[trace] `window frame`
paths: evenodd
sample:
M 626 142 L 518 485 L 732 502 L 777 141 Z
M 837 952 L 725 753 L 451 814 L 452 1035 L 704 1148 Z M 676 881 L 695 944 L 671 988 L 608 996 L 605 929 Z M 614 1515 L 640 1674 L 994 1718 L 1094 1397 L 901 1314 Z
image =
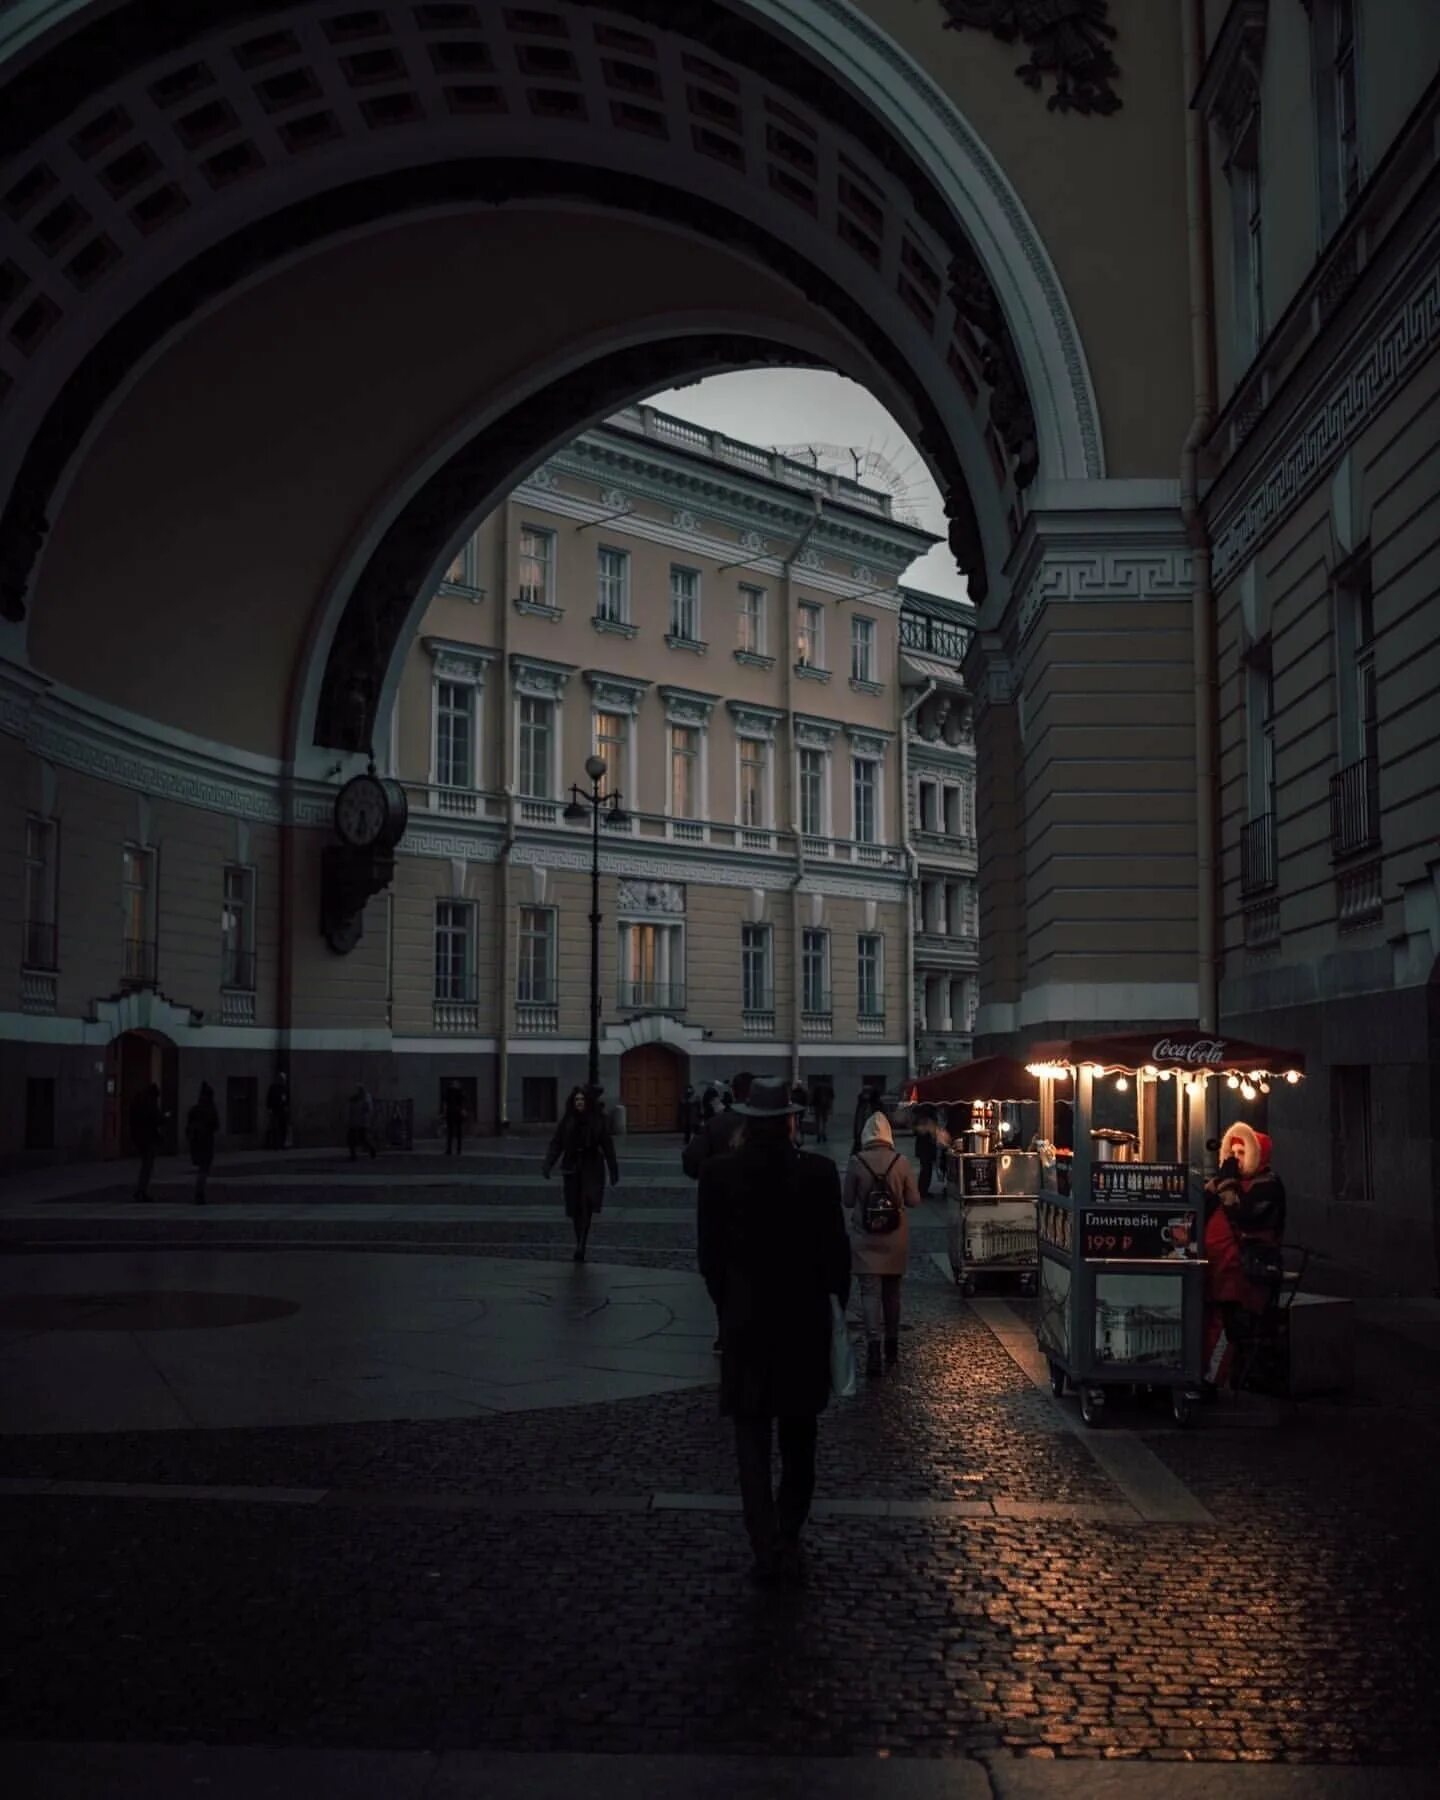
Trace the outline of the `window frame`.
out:
M 24 960 L 27 966 L 40 967 L 39 959 L 32 955 L 31 927 L 40 927 L 53 935 L 50 966 L 58 967 L 58 910 L 59 896 L 58 871 L 59 821 L 52 817 L 28 811 L 25 820 L 23 890 L 24 914 L 23 923 L 26 935 Z M 31 856 L 31 833 L 36 833 L 43 847 L 40 856 Z M 41 890 L 38 909 L 34 903 L 37 888 Z M 40 873 L 38 882 L 31 878 L 37 869 Z
M 468 596 L 478 590 L 479 553 L 477 540 L 478 530 L 472 529 L 464 539 L 441 577 L 441 591 L 460 591 Z
M 705 753 L 706 731 L 703 726 L 671 719 L 666 722 L 667 769 L 666 774 L 666 817 L 672 820 L 693 823 L 705 822 L 707 815 L 705 784 Z M 689 759 L 693 781 L 692 799 L 694 803 L 693 811 L 681 812 L 675 807 L 676 734 L 680 732 L 694 734 L 694 753 L 685 752 Z
M 434 1002 L 444 1004 L 475 1004 L 478 996 L 478 959 L 476 953 L 477 902 L 449 896 L 437 896 L 434 903 L 433 938 Z M 455 982 L 455 971 L 450 967 L 442 983 L 441 942 L 460 942 L 463 948 L 459 978 L 460 993 L 445 990 Z M 442 911 L 461 914 L 462 922 L 442 921 Z
M 122 945 L 134 942 L 146 943 L 154 947 L 158 958 L 158 860 L 155 846 L 128 839 L 122 844 Z M 126 898 L 134 891 L 142 896 L 143 934 L 139 939 L 132 938 L 128 930 L 130 909 Z M 144 882 L 138 885 L 130 881 L 126 874 L 127 858 L 138 857 L 145 872 Z
M 432 678 L 430 785 L 455 790 L 476 791 L 480 786 L 480 752 L 481 734 L 480 723 L 481 691 L 477 682 L 450 675 L 435 674 Z M 443 706 L 441 694 L 447 688 L 469 694 L 464 714 L 468 736 L 468 780 L 460 782 L 442 779 L 441 758 L 442 718 L 458 713 L 458 708 Z
M 832 837 L 831 824 L 831 751 L 812 744 L 801 744 L 797 750 L 796 774 L 799 821 L 802 836 L 828 839 Z M 806 821 L 806 759 L 812 757 L 818 760 L 818 805 L 815 829 L 811 830 Z
M 821 602 L 800 599 L 796 604 L 795 667 L 825 671 L 825 608 Z
M 679 643 L 692 644 L 703 642 L 702 615 L 702 571 L 692 565 L 671 563 L 669 573 L 669 628 L 666 637 Z M 678 629 L 679 619 L 677 608 L 682 601 L 691 608 L 690 631 Z M 677 577 L 688 577 L 693 583 L 693 589 L 686 594 L 677 582 Z
M 521 691 L 515 695 L 516 767 L 517 794 L 522 799 L 553 802 L 559 798 L 559 779 L 558 775 L 560 704 L 556 696 L 531 694 Z M 527 777 L 527 731 L 533 733 L 538 727 L 533 723 L 527 724 L 526 707 L 548 707 L 547 737 L 549 746 L 546 771 L 546 791 L 542 793 L 530 791 L 525 785 Z
M 772 739 L 750 732 L 736 731 L 736 824 L 742 831 L 774 831 L 774 745 Z M 747 759 L 746 746 L 759 751 L 759 763 L 762 773 L 759 791 L 761 819 L 754 821 L 745 818 L 746 788 L 746 768 L 755 766 L 753 758 Z
M 877 845 L 884 843 L 883 804 L 883 763 L 877 758 L 852 752 L 851 811 L 851 841 L 858 844 Z M 860 773 L 862 767 L 869 770 L 869 792 L 872 808 L 871 835 L 861 836 Z
M 737 635 L 737 646 L 742 653 L 763 657 L 768 655 L 768 589 L 752 583 L 740 583 Z M 756 602 L 753 612 L 747 606 L 750 601 Z
M 627 625 L 631 624 L 631 553 L 616 546 L 602 543 L 597 545 L 595 618 L 604 623 Z M 619 568 L 618 611 L 610 612 L 605 610 L 608 578 L 605 572 L 606 557 L 618 559 Z
M 856 942 L 857 1019 L 884 1019 L 886 1009 L 885 986 L 885 941 L 883 932 L 858 932 Z M 873 949 L 873 1005 L 866 1010 L 865 972 L 867 947 Z
M 833 1005 L 830 980 L 830 947 L 831 933 L 827 927 L 803 927 L 801 939 L 801 1012 L 812 1017 L 831 1016 Z M 818 949 L 820 987 L 817 995 L 811 987 L 812 950 Z M 821 1001 L 818 1005 L 812 1004 L 812 997 Z
M 221 985 L 224 989 L 240 992 L 255 992 L 257 988 L 255 946 L 256 870 L 252 864 L 228 861 L 222 868 Z M 239 901 L 241 926 L 239 942 L 232 953 L 227 943 L 226 916 L 232 905 L 229 889 L 231 876 L 239 876 L 244 890 Z M 227 972 L 226 961 L 231 954 L 237 959 Z M 245 980 L 247 960 L 249 980 Z
M 688 946 L 685 919 L 670 917 L 630 917 L 617 921 L 617 1004 L 621 1009 L 670 1012 L 685 1010 L 687 994 L 686 963 Z M 654 955 L 649 976 L 632 974 L 634 933 L 653 933 Z M 650 998 L 636 998 L 637 990 L 652 989 Z M 666 992 L 663 1004 L 659 996 L 662 989 Z
M 1224 170 L 1230 194 L 1233 326 L 1238 376 L 1249 366 L 1262 345 L 1266 330 L 1265 284 L 1264 187 L 1262 161 L 1262 111 L 1258 102 L 1252 105 L 1234 133 Z
M 530 607 L 542 607 L 549 610 L 557 610 L 556 598 L 558 575 L 558 534 L 554 528 L 542 526 L 521 520 L 519 524 L 517 538 L 517 577 L 516 582 L 517 604 Z M 527 562 L 535 560 L 525 546 L 526 535 L 532 535 L 547 547 L 541 562 L 543 581 L 539 595 L 527 590 L 524 574 Z
M 633 793 L 634 715 L 627 710 L 597 705 L 591 711 L 591 740 L 593 753 L 605 761 L 607 790 Z M 620 736 L 601 738 L 601 720 L 617 721 L 620 727 Z M 602 744 L 619 744 L 616 766 L 612 767 L 609 754 L 602 748 Z
M 516 1006 L 558 1006 L 558 908 L 552 905 L 521 905 L 517 912 L 517 951 L 515 989 Z M 543 944 L 543 994 L 526 993 L 527 977 L 533 980 L 533 966 L 527 966 L 526 945 Z M 542 932 L 527 928 L 527 917 L 545 919 L 545 928 Z
M 765 922 L 746 921 L 741 926 L 741 997 L 742 1013 L 773 1013 L 775 1003 L 773 947 L 773 927 Z M 753 985 L 752 978 L 757 968 L 761 977 L 758 988 Z
M 878 636 L 875 617 L 853 612 L 850 618 L 851 654 L 850 680 L 871 686 L 878 685 Z

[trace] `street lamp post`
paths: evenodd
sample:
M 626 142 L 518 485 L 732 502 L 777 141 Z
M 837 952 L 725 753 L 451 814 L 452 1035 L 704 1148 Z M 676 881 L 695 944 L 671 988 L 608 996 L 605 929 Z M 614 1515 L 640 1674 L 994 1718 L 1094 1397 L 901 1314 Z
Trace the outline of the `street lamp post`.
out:
M 588 1086 L 593 1090 L 599 1088 L 599 1051 L 600 983 L 599 954 L 601 915 L 599 905 L 599 832 L 603 814 L 606 823 L 618 827 L 628 824 L 628 816 L 621 810 L 621 794 L 602 785 L 607 769 L 603 758 L 592 756 L 585 762 L 585 771 L 590 783 L 588 791 L 572 783 L 570 802 L 563 815 L 568 823 L 583 823 L 589 816 L 592 836 L 591 901 L 590 1024 L 588 1054 Z

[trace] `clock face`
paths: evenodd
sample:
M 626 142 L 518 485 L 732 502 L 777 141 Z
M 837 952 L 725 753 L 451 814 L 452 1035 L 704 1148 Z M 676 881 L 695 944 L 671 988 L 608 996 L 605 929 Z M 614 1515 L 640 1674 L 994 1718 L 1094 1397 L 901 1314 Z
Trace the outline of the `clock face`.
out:
M 372 846 L 378 842 L 386 828 L 389 812 L 388 800 L 382 784 L 373 776 L 359 775 L 348 782 L 336 799 L 334 817 L 337 832 L 346 843 L 361 848 Z

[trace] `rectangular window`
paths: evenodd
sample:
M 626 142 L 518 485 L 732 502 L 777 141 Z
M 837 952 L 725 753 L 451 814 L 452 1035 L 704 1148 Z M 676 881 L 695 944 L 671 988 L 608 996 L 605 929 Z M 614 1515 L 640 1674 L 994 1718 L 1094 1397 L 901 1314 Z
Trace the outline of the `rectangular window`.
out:
M 829 933 L 822 929 L 805 929 L 802 936 L 802 1008 L 805 1013 L 813 1015 L 828 1015 L 831 1010 L 829 975 Z
M 232 1076 L 227 1078 L 226 1087 L 225 1134 L 232 1138 L 246 1138 L 254 1136 L 257 1131 L 258 1093 L 258 1079 L 253 1076 Z
M 798 667 L 824 668 L 824 614 L 822 605 L 811 602 L 800 602 L 797 607 L 796 660 Z
M 254 871 L 243 865 L 228 865 L 223 872 L 221 935 L 222 987 L 252 992 L 255 987 L 254 927 Z
M 155 933 L 154 852 L 147 846 L 125 845 L 122 852 L 123 978 L 133 985 L 152 985 L 157 977 L 157 959 Z
M 620 1004 L 622 1008 L 676 1013 L 684 1010 L 686 1004 L 684 930 L 681 924 L 656 924 L 649 921 L 623 924 L 620 929 Z
M 553 798 L 554 701 L 522 694 L 519 699 L 519 781 L 521 794 L 531 798 Z
M 558 1000 L 556 981 L 556 913 L 553 908 L 521 907 L 519 919 L 519 957 L 517 975 L 517 1003 L 535 1005 L 556 1005 Z
M 24 1148 L 28 1151 L 54 1150 L 55 1146 L 55 1079 L 51 1077 L 27 1077 L 25 1099 Z
M 766 655 L 767 629 L 765 589 L 743 584 L 740 588 L 739 633 L 739 649 L 757 655 Z
M 435 919 L 435 1000 L 472 1003 L 475 998 L 473 947 L 473 907 L 469 902 L 437 901 Z
M 30 816 L 26 821 L 23 961 L 27 968 L 52 972 L 58 968 L 57 917 L 57 828 L 54 820 Z
M 1237 135 L 1226 172 L 1229 184 L 1232 226 L 1233 297 L 1236 357 L 1242 368 L 1253 358 L 1265 334 L 1264 251 L 1260 149 L 1260 120 L 1258 110 L 1253 110 Z
M 820 837 L 827 835 L 825 813 L 825 751 L 813 748 L 802 748 L 799 752 L 800 829 L 805 836 Z
M 610 790 L 618 789 L 627 780 L 626 755 L 628 740 L 629 720 L 626 714 L 606 711 L 597 711 L 594 716 L 594 752 L 606 765 L 606 787 Z
M 771 927 L 761 924 L 747 924 L 742 927 L 742 1007 L 747 1012 L 767 1012 L 773 1009 L 773 986 L 771 972 Z
M 1332 1067 L 1332 1182 L 1334 1195 L 1341 1204 L 1369 1204 L 1373 1197 L 1371 1095 L 1370 1068 L 1365 1065 L 1337 1065 Z
M 520 532 L 519 569 L 519 600 L 526 605 L 553 605 L 554 537 L 553 532 L 530 526 L 522 526 Z
M 853 762 L 853 835 L 856 842 L 870 844 L 878 843 L 878 765 L 869 759 L 855 758 Z
M 743 828 L 760 829 L 768 828 L 768 786 L 769 744 L 762 740 L 743 737 L 739 741 L 739 773 L 740 823 Z
M 851 619 L 851 679 L 866 683 L 875 683 L 875 621 L 871 618 L 855 614 Z
M 1359 191 L 1361 175 L 1359 148 L 1355 40 L 1355 12 L 1353 0 L 1333 0 L 1334 29 L 1333 72 L 1338 149 L 1338 179 L 1341 211 L 1347 211 Z
M 478 562 L 476 541 L 472 534 L 460 547 L 445 573 L 444 580 L 449 584 L 472 588 L 477 585 L 477 570 Z
M 698 642 L 700 638 L 700 576 L 697 570 L 672 565 L 670 573 L 670 636 L 686 642 Z
M 670 781 L 669 786 L 670 816 L 679 819 L 695 819 L 701 816 L 699 805 L 700 777 L 700 733 L 697 727 L 671 725 L 670 730 Z
M 918 785 L 919 815 L 919 826 L 921 830 L 934 833 L 939 831 L 939 814 L 937 800 L 937 785 L 930 781 L 921 781 Z
M 630 558 L 627 552 L 602 545 L 597 551 L 597 592 L 596 617 L 603 621 L 619 624 L 629 623 L 629 574 Z
M 553 1076 L 524 1076 L 521 1085 L 521 1100 L 522 1122 L 529 1124 L 551 1124 L 558 1118 L 557 1078 Z
M 1336 624 L 1339 678 L 1338 708 L 1341 764 L 1347 765 L 1375 752 L 1376 708 L 1375 651 L 1371 576 L 1368 555 L 1336 583 Z
M 857 941 L 857 1013 L 860 1018 L 881 1018 L 884 1012 L 883 987 L 883 937 L 877 933 L 859 934 Z
M 1311 17 L 1311 53 L 1314 78 L 1321 237 L 1327 240 L 1351 207 L 1362 184 L 1358 124 L 1355 11 L 1354 0 L 1306 0 Z
M 943 791 L 944 815 L 944 828 L 946 835 L 953 836 L 964 835 L 961 800 L 963 791 L 959 786 L 947 785 Z
M 475 740 L 474 715 L 476 690 L 471 684 L 440 680 L 435 683 L 435 781 L 441 787 L 470 789 L 475 785 Z

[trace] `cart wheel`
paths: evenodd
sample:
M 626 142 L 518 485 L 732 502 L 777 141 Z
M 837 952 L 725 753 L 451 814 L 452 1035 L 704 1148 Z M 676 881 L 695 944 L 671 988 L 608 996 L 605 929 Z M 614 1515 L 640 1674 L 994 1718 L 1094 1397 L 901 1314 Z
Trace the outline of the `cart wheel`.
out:
M 962 1295 L 968 1298 L 973 1296 L 976 1292 L 977 1285 L 975 1277 L 965 1274 L 961 1279 L 960 1284 Z
M 1195 1414 L 1195 1401 L 1193 1396 L 1185 1390 L 1179 1387 L 1171 1389 L 1171 1406 L 1173 1419 L 1176 1427 L 1187 1428 L 1192 1424 Z
M 1103 1388 L 1082 1385 L 1080 1389 L 1080 1410 L 1083 1421 L 1089 1428 L 1098 1428 L 1103 1424 L 1105 1402 Z
M 1058 1399 L 1064 1396 L 1066 1385 L 1066 1376 L 1063 1366 L 1053 1360 L 1049 1360 L 1049 1377 L 1052 1394 Z

